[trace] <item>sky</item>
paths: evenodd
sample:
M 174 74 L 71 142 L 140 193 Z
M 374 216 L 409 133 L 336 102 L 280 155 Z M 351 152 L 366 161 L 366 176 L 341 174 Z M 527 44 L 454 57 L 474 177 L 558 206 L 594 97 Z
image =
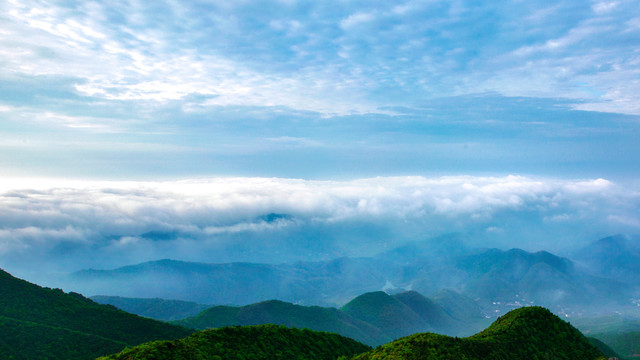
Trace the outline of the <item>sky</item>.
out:
M 162 1 L 67 1 L 7 0 L 0 2 L 0 150 L 1 196 L 0 260 L 23 259 L 23 263 L 77 261 L 91 255 L 101 267 L 174 254 L 187 259 L 222 261 L 254 257 L 209 255 L 216 249 L 250 238 L 302 237 L 305 228 L 325 245 L 320 253 L 350 254 L 364 248 L 456 231 L 496 234 L 495 243 L 533 248 L 589 240 L 612 233 L 638 233 L 640 199 L 640 4 L 637 0 L 603 1 L 329 1 Z M 142 234 L 163 232 L 162 242 Z M 287 233 L 295 222 L 298 235 Z M 291 204 L 290 193 L 300 202 Z

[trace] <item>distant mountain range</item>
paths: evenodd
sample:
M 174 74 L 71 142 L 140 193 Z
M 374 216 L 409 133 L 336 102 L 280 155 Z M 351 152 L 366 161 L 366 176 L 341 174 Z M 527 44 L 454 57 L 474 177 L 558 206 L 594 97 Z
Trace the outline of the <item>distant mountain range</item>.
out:
M 589 268 L 585 259 L 579 263 L 544 251 L 532 253 L 521 250 L 468 249 L 454 236 L 399 247 L 370 258 L 340 258 L 329 261 L 280 264 L 235 263 L 217 264 L 195 263 L 171 260 L 160 260 L 109 270 L 84 270 L 71 274 L 64 282 L 69 288 L 87 294 L 142 298 L 161 298 L 216 305 L 246 305 L 272 299 L 304 305 L 341 306 L 360 294 L 381 290 L 391 293 L 412 290 L 430 296 L 444 289 L 450 289 L 476 300 L 488 317 L 495 317 L 517 307 L 525 305 L 542 305 L 558 313 L 574 314 L 629 307 L 639 292 L 632 275 L 636 273 L 635 253 L 629 251 L 622 242 L 603 239 L 590 246 L 599 248 L 608 243 L 609 254 L 617 253 L 624 260 L 616 271 L 603 271 L 613 266 L 602 265 L 598 267 L 594 259 Z M 583 255 L 597 250 L 585 249 Z M 591 307 L 591 303 L 597 300 L 597 307 Z M 616 263 L 609 259 L 599 262 Z
M 640 285 L 640 241 L 632 241 L 631 239 L 621 235 L 617 235 L 604 238 L 594 242 L 581 249 L 574 252 L 570 255 L 579 265 L 584 267 L 585 270 L 602 277 L 613 279 L 619 282 L 634 285 Z
M 131 346 L 152 340 L 181 338 L 190 334 L 192 330 L 127 313 L 112 306 L 100 305 L 76 293 L 65 293 L 58 289 L 44 288 L 14 277 L 0 269 L 0 359 L 88 359 L 122 350 L 127 346 Z

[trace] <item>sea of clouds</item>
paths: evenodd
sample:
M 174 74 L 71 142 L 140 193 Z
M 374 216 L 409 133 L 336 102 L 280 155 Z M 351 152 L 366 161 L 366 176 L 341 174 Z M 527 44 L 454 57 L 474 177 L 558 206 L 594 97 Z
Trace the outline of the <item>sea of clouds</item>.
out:
M 428 178 L 416 176 L 330 181 L 275 178 L 210 178 L 156 182 L 36 180 L 32 179 L 4 180 L 0 185 L 0 267 L 19 273 L 72 271 L 88 267 L 109 268 L 164 258 L 210 262 L 249 261 L 271 263 L 308 260 L 319 260 L 343 256 L 369 256 L 410 241 L 420 241 L 449 233 L 463 234 L 469 245 L 483 247 L 495 246 L 503 248 L 519 247 L 529 250 L 567 251 L 611 234 L 637 234 L 640 227 L 640 191 L 632 185 L 624 185 L 603 179 L 566 180 L 518 176 L 488 177 L 461 176 Z

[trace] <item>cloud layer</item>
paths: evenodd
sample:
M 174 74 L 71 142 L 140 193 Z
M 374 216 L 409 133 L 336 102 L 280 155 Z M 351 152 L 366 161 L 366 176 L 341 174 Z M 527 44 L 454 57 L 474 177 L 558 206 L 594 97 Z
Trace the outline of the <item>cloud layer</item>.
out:
M 72 270 L 85 267 L 110 267 L 163 258 L 212 262 L 243 261 L 272 262 L 323 259 L 341 256 L 366 256 L 411 241 L 424 240 L 444 233 L 461 232 L 472 245 L 565 250 L 613 233 L 636 233 L 640 228 L 637 214 L 640 209 L 640 191 L 636 188 L 619 185 L 603 179 L 585 180 L 538 179 L 518 176 L 496 177 L 413 177 L 374 178 L 346 181 L 315 181 L 275 178 L 216 178 L 163 182 L 71 182 L 67 181 L 3 183 L 0 205 L 4 210 L 0 220 L 0 257 L 4 267 L 24 271 L 42 269 Z
M 586 6 L 583 1 L 526 2 L 407 1 L 400 3 L 323 2 L 317 3 L 269 1 L 265 2 L 241 1 L 232 3 L 191 1 L 185 2 L 161 1 L 150 4 L 137 1 L 104 2 L 100 1 L 65 2 L 10 0 L 2 6 L 4 17 L 0 43 L 4 52 L 2 78 L 20 75 L 36 78 L 46 76 L 72 80 L 76 93 L 105 100 L 178 100 L 191 94 L 208 95 L 207 105 L 280 106 L 329 114 L 347 114 L 378 111 L 378 107 L 434 96 L 447 96 L 492 91 L 508 96 L 565 97 L 583 103 L 579 107 L 592 110 L 640 114 L 635 95 L 639 93 L 638 56 L 635 49 L 640 13 L 635 1 L 593 1 Z

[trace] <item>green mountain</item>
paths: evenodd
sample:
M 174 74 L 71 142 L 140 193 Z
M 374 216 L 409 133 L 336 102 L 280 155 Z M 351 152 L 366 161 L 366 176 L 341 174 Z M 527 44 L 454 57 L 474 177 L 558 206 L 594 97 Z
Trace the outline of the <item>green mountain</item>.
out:
M 384 329 L 385 333 L 388 334 L 391 340 L 417 332 L 426 331 L 428 326 L 419 314 L 414 311 L 408 306 L 394 297 L 382 291 L 377 291 L 363 294 L 355 298 L 341 308 L 341 311 L 356 319 L 366 322 L 380 329 Z
M 196 316 L 173 322 L 176 324 L 197 329 L 205 329 L 236 325 L 251 325 L 274 324 L 320 331 L 334 332 L 367 344 L 380 344 L 390 340 L 381 330 L 367 323 L 358 320 L 334 308 L 327 308 L 315 306 L 307 307 L 275 300 L 271 300 L 241 307 L 225 306 L 215 306 L 205 310 Z
M 43 288 L 12 276 L 7 272 L 0 270 L 0 359 L 83 359 L 92 358 L 120 350 L 128 345 L 134 345 L 156 339 L 174 339 L 186 336 L 192 332 L 188 329 L 133 315 L 109 306 L 98 304 L 76 293 L 66 293 L 58 289 Z
M 464 308 L 466 312 L 461 310 L 456 312 L 469 317 L 475 321 L 461 321 L 449 315 L 440 304 L 413 291 L 391 295 L 381 292 L 366 293 L 353 299 L 339 310 L 331 307 L 303 306 L 276 300 L 265 301 L 245 306 L 215 306 L 205 310 L 195 316 L 172 322 L 175 324 L 200 330 L 235 325 L 249 325 L 274 324 L 320 331 L 334 332 L 372 346 L 376 346 L 413 333 L 423 331 L 443 332 L 457 335 L 470 329 L 479 329 L 477 320 L 481 317 L 477 306 L 472 300 L 452 292 L 448 293 L 440 299 L 450 300 L 458 308 Z M 470 304 L 459 305 L 461 299 L 471 301 L 476 312 L 463 307 Z
M 624 359 L 638 359 L 640 356 L 640 331 L 629 331 L 625 332 L 616 332 L 593 334 L 592 337 L 603 342 L 607 345 Z
M 441 307 L 447 315 L 456 320 L 468 323 L 479 323 L 484 325 L 482 327 L 466 335 L 470 335 L 489 325 L 489 323 L 484 324 L 487 319 L 482 314 L 481 307 L 472 299 L 455 291 L 447 289 L 444 289 L 430 297 L 434 302 Z
M 273 325 L 259 325 L 261 326 L 229 327 L 198 332 L 186 338 L 172 341 L 156 341 L 147 343 L 125 350 L 118 354 L 100 358 L 100 360 L 127 360 L 131 359 L 142 360 L 148 359 L 159 360 L 232 360 L 243 359 L 252 360 L 267 359 L 334 360 L 342 356 L 351 356 L 369 350 L 367 346 L 350 339 L 335 334 L 296 329 Z
M 640 353 L 640 319 L 627 317 L 619 315 L 591 318 L 578 318 L 572 320 L 572 324 L 586 335 L 605 343 L 623 358 L 637 358 Z
M 89 298 L 98 303 L 112 305 L 127 312 L 158 320 L 167 321 L 182 319 L 196 315 L 210 306 L 192 302 L 176 300 L 168 300 L 157 298 L 129 298 L 114 296 L 93 296 Z
M 616 352 L 609 346 L 600 340 L 592 337 L 587 337 L 587 340 L 595 347 L 599 350 L 608 358 L 620 358 L 620 357 L 617 352 Z
M 374 359 L 434 360 L 455 359 L 479 360 L 506 359 L 518 360 L 567 359 L 579 359 L 584 360 L 605 359 L 603 353 L 595 347 L 576 329 L 556 316 L 546 309 L 539 307 L 526 307 L 513 310 L 498 319 L 484 331 L 467 338 L 456 338 L 430 333 L 424 333 L 408 336 L 377 348 L 354 358 L 359 360 Z

